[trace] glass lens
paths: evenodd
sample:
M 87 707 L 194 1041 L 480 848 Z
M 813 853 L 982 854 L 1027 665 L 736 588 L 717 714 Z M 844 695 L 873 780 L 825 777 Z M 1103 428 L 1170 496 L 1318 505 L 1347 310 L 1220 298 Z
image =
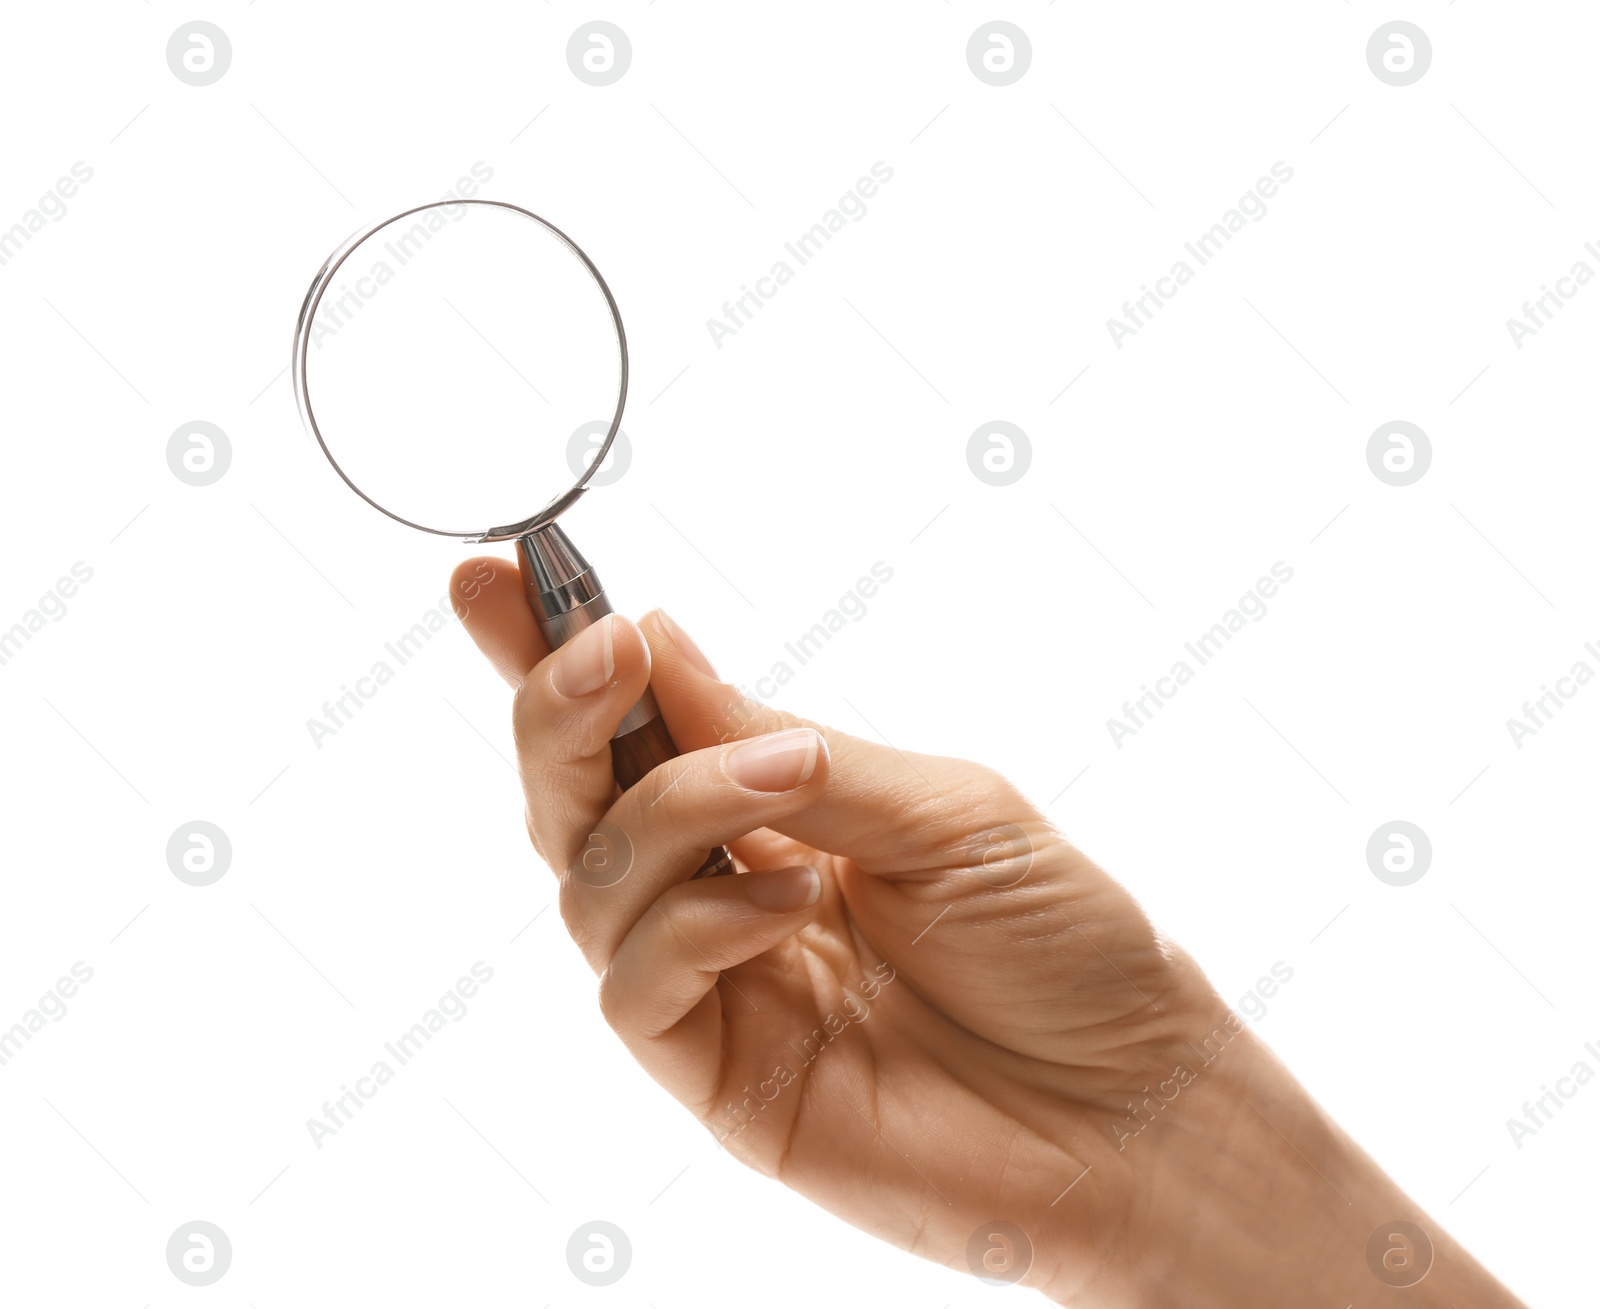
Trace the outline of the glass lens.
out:
M 605 294 L 582 260 L 548 228 L 518 211 L 484 203 L 450 203 L 427 208 L 384 225 L 357 245 L 333 275 L 309 329 L 304 376 L 309 404 L 328 451 L 351 482 L 385 510 L 423 527 L 468 537 L 528 518 L 573 484 L 584 468 L 616 411 L 621 383 L 621 343 Z

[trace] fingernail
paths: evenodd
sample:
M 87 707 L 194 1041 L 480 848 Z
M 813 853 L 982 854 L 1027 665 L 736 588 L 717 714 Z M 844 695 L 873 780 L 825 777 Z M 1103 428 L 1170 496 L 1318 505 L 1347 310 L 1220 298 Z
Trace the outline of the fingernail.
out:
M 718 674 L 710 662 L 689 636 L 675 625 L 666 611 L 657 609 L 663 628 L 669 637 L 692 665 L 709 677 L 718 678 Z
M 613 646 L 614 615 L 608 614 L 567 642 L 561 649 L 553 674 L 554 687 L 564 698 L 579 698 L 597 691 L 611 680 L 615 669 Z
M 820 896 L 820 877 L 816 869 L 808 866 L 747 874 L 739 879 L 745 886 L 749 901 L 758 908 L 775 912 L 790 912 L 811 906 Z
M 752 790 L 767 792 L 780 792 L 795 788 L 806 782 L 814 771 L 821 743 L 820 735 L 810 727 L 781 731 L 739 743 L 730 751 L 726 762 L 727 770 L 736 782 Z

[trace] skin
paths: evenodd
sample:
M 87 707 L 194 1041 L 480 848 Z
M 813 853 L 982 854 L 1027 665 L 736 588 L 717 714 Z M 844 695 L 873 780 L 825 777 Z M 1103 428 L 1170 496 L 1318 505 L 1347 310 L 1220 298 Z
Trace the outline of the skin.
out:
M 597 628 L 551 654 L 530 615 L 514 565 L 484 556 L 458 566 L 450 591 L 469 634 L 513 691 L 513 723 L 532 843 L 559 878 L 562 917 L 599 979 L 600 1010 L 643 1067 L 743 1161 L 880 1239 L 939 1263 L 1033 1286 L 1063 1306 L 1381 1305 L 1499 1307 L 1520 1304 L 1415 1204 L 1335 1125 L 1223 1001 L 1189 956 L 1158 932 L 1131 897 L 997 773 L 967 761 L 899 752 L 746 700 L 663 615 L 611 620 L 609 660 Z M 621 794 L 612 775 L 609 739 L 648 684 L 682 753 Z M 816 732 L 810 777 L 788 790 L 742 786 L 729 759 L 741 742 L 796 728 Z M 740 875 L 689 881 L 712 846 L 731 847 Z M 1398 1219 L 1421 1227 L 1432 1254 L 1385 1234 Z M 1379 1280 L 1387 1248 L 1390 1280 L 1421 1279 L 1404 1290 Z

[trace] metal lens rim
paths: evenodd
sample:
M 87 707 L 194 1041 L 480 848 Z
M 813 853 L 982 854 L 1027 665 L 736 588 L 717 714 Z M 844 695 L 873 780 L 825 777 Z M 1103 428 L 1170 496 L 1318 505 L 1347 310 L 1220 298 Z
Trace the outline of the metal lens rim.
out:
M 364 501 L 390 518 L 416 530 L 472 542 L 491 542 L 515 539 L 551 522 L 576 500 L 607 455 L 620 427 L 628 389 L 629 361 L 625 331 L 620 312 L 610 288 L 592 260 L 566 233 L 532 211 L 507 202 L 482 198 L 432 202 L 411 208 L 357 231 L 327 258 L 308 290 L 297 320 L 291 365 L 296 398 L 302 421 L 342 480 Z M 421 212 L 462 205 L 488 206 L 509 211 L 534 222 L 556 238 L 581 261 L 604 297 L 615 328 L 619 354 L 619 386 L 616 407 L 602 445 L 575 482 L 533 515 L 516 523 L 480 529 L 455 530 L 428 526 L 403 517 L 369 497 L 345 472 L 329 447 L 317 421 L 306 374 L 312 324 L 324 296 L 343 264 L 370 238 L 391 225 Z

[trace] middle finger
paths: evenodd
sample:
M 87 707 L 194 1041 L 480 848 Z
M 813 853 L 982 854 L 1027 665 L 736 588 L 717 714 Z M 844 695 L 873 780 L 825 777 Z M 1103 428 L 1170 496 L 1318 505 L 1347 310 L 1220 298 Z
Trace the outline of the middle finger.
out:
M 815 729 L 798 727 L 691 752 L 663 763 L 623 794 L 581 840 L 580 849 L 561 879 L 561 910 L 569 930 L 596 972 L 603 971 L 629 930 L 665 890 L 690 878 L 708 850 L 805 808 L 826 790 L 829 762 L 826 740 Z

